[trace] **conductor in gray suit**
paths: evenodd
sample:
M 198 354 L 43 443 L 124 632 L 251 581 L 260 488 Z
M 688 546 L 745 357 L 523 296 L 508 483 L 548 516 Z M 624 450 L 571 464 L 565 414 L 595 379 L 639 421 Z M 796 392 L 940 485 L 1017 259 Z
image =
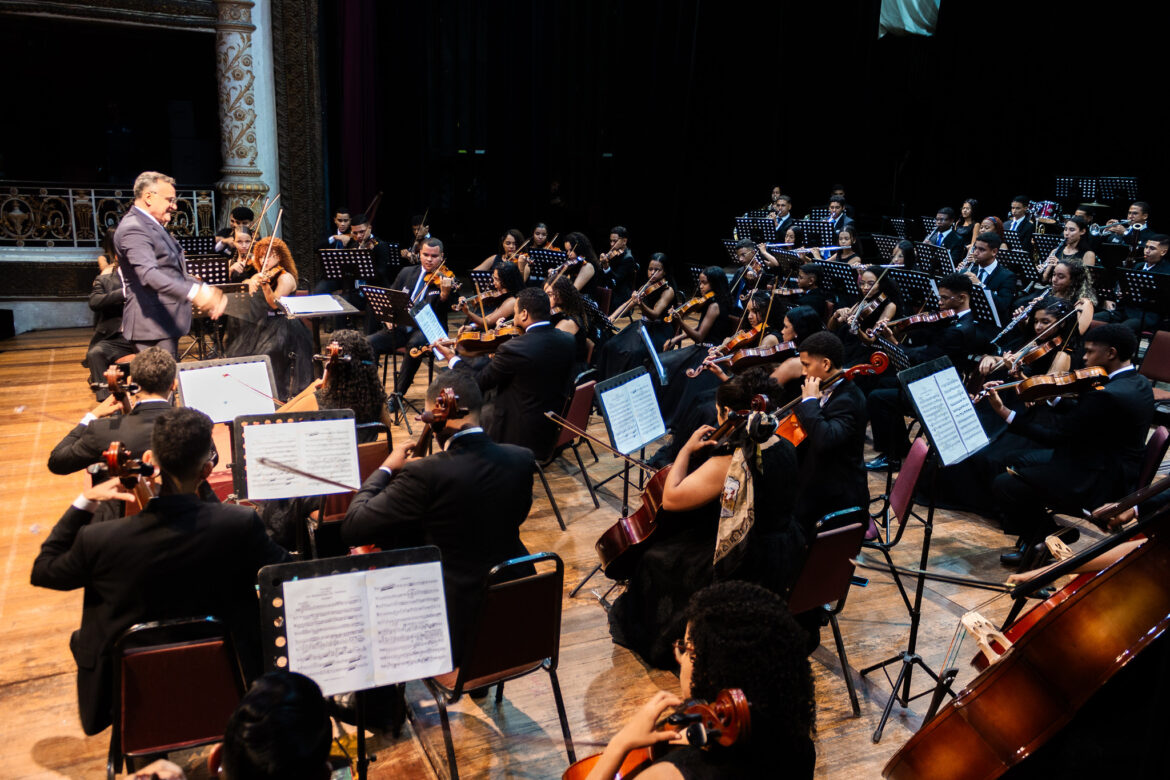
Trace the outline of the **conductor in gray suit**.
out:
M 126 295 L 122 321 L 122 335 L 140 351 L 155 345 L 177 356 L 178 340 L 190 330 L 193 304 L 216 319 L 223 313 L 227 300 L 220 289 L 202 283 L 188 274 L 182 248 L 165 228 L 176 208 L 175 179 L 157 172 L 144 172 L 137 177 L 134 187 L 135 202 L 123 218 L 115 231 L 115 246 L 122 263 Z

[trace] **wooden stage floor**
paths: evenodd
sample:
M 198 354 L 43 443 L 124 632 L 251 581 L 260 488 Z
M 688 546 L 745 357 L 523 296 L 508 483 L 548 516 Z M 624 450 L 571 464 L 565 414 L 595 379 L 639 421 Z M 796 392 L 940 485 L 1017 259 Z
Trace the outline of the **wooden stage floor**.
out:
M 0 614 L 4 652 L 0 653 L 0 776 L 94 778 L 104 775 L 108 733 L 86 738 L 76 720 L 75 667 L 67 643 L 80 618 L 81 591 L 62 593 L 29 586 L 32 562 L 52 526 L 85 483 L 84 475 L 53 476 L 45 466 L 50 449 L 94 403 L 86 385 L 87 371 L 79 365 L 90 333 L 81 329 L 26 334 L 0 343 L 0 497 L 8 510 L 0 522 Z M 560 677 L 578 757 L 597 752 L 642 702 L 658 689 L 677 691 L 676 676 L 649 668 L 609 639 L 605 612 L 589 588 L 604 590 L 610 584 L 599 575 L 573 599 L 567 591 L 597 563 L 592 543 L 618 517 L 620 495 L 602 493 L 602 507 L 595 510 L 579 477 L 562 463 L 547 471 L 569 530 L 561 532 L 538 482 L 533 510 L 521 533 L 530 551 L 555 551 L 566 563 Z M 817 778 L 877 777 L 884 763 L 920 725 L 930 697 L 919 698 L 907 710 L 896 706 L 880 744 L 870 740 L 891 688 L 879 671 L 862 680 L 856 671 L 901 651 L 907 640 L 910 620 L 890 576 L 866 571 L 870 585 L 853 588 L 839 622 L 861 701 L 861 718 L 853 719 L 829 628 L 822 630 L 822 646 L 811 656 L 817 695 Z M 545 675 L 539 673 L 508 684 L 504 702 L 463 700 L 452 710 L 457 756 L 465 777 L 556 778 L 567 766 L 554 703 Z M 962 513 L 938 511 L 929 567 L 957 574 L 1002 581 L 1006 574 L 997 557 L 1009 540 L 986 520 Z M 374 735 L 371 743 L 377 755 L 370 777 L 425 777 L 446 775 L 437 712 L 420 684 L 408 689 L 418 719 L 396 741 Z M 1006 598 L 989 602 L 990 593 L 945 584 L 927 584 L 918 651 L 935 670 L 941 666 L 960 614 L 975 607 L 993 620 L 1007 613 Z M 917 566 L 922 536 L 921 525 L 911 526 L 893 556 L 900 565 Z M 207 777 L 200 751 L 171 756 L 188 767 L 191 777 Z M 602 478 L 618 469 L 619 461 L 605 454 L 599 464 L 587 464 L 591 475 Z M 409 398 L 420 399 L 425 389 L 426 372 L 421 370 Z M 871 494 L 882 493 L 885 477 L 871 476 Z M 960 684 L 975 675 L 964 661 L 959 674 Z M 922 674 L 915 674 L 915 692 L 926 688 Z M 604 427 L 595 417 L 592 429 L 604 438 Z

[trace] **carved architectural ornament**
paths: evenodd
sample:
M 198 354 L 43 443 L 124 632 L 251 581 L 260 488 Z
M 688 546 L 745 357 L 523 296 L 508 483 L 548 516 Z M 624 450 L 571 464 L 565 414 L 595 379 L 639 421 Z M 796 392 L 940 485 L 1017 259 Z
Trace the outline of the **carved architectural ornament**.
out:
M 251 22 L 251 13 L 254 3 L 249 0 L 216 0 L 217 13 L 216 30 L 217 64 L 221 151 L 223 160 L 222 179 L 215 185 L 223 200 L 222 208 L 226 211 L 241 205 L 250 206 L 269 189 L 261 179 L 262 173 L 255 165 L 257 157 L 256 119 L 252 49 L 252 35 L 256 28 Z

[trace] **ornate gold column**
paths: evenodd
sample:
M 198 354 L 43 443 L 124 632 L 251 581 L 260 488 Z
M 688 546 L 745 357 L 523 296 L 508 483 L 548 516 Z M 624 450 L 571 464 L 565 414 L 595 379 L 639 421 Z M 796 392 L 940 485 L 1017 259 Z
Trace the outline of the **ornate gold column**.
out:
M 252 48 L 252 36 L 256 29 L 252 22 L 252 10 L 254 3 L 250 0 L 214 0 L 217 10 L 216 33 L 219 110 L 223 166 L 221 170 L 222 179 L 215 185 L 221 197 L 220 215 L 225 215 L 233 208 L 240 205 L 251 206 L 256 199 L 267 193 L 268 187 L 262 179 L 262 171 L 256 166 L 257 152 L 256 113 Z

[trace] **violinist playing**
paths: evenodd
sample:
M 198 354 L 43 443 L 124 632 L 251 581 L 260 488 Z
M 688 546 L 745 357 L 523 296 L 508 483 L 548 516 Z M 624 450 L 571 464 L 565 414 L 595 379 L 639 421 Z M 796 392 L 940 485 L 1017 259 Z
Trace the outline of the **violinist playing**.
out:
M 1084 392 L 1074 398 L 1059 398 L 1048 402 L 1057 407 L 1056 422 L 1046 425 L 1035 424 L 1032 410 L 1014 411 L 1007 407 L 996 390 L 997 382 L 988 382 L 990 406 L 1008 425 L 1008 431 L 1029 438 L 1037 445 L 1031 452 L 1015 459 L 992 483 L 992 493 L 1003 517 L 1006 532 L 1020 534 L 1016 550 L 1000 557 L 1006 565 L 1019 565 L 1027 550 L 1057 528 L 1045 510 L 1049 508 L 1081 516 L 1081 511 L 1123 497 L 1134 489 L 1144 459 L 1146 435 L 1155 410 L 1151 382 L 1137 372 L 1131 361 L 1138 344 L 1133 332 L 1122 324 L 1108 324 L 1089 331 L 1085 338 L 1084 360 L 1087 367 L 1099 366 L 1109 375 L 1103 389 Z
M 633 293 L 633 284 L 638 268 L 634 256 L 628 247 L 628 229 L 622 226 L 614 226 L 609 233 L 610 248 L 598 258 L 598 267 L 604 280 L 604 284 L 612 290 L 611 302 L 621 302 L 627 300 Z
M 849 365 L 864 362 L 873 351 L 873 338 L 867 334 L 880 320 L 894 321 L 902 307 L 902 296 L 895 280 L 879 266 L 869 266 L 859 270 L 857 278 L 858 287 L 862 298 L 852 306 L 837 308 L 827 323 L 827 328 L 837 334 L 845 347 L 845 363 Z
M 494 328 L 499 322 L 513 317 L 516 296 L 524 286 L 521 270 L 515 264 L 508 262 L 497 262 L 492 268 L 493 289 L 481 291 L 471 299 L 460 297 L 453 308 L 465 312 L 468 323 L 484 330 Z
M 656 351 L 661 351 L 666 341 L 673 333 L 673 325 L 663 322 L 663 318 L 675 300 L 675 292 L 666 271 L 666 256 L 662 253 L 653 253 L 647 265 L 647 275 L 638 291 L 616 310 L 611 318 L 615 320 L 628 313 L 632 322 L 620 332 L 609 339 L 602 348 L 597 367 L 603 379 L 607 379 L 641 365 L 648 357 L 646 347 L 640 335 L 639 321 L 646 327 L 650 340 Z M 634 313 L 640 314 L 639 320 L 634 320 Z
M 431 237 L 422 240 L 420 247 L 420 264 L 402 268 L 390 287 L 409 293 L 416 308 L 429 304 L 442 327 L 446 330 L 450 307 L 448 303 L 454 287 L 453 275 L 445 265 L 443 242 L 437 238 Z M 412 327 L 406 328 L 397 327 L 393 329 L 385 328 L 367 337 L 377 362 L 382 356 L 402 347 L 421 347 L 427 344 L 426 335 Z M 421 364 L 422 357 L 412 357 L 408 349 L 402 357 L 398 374 L 395 378 L 395 393 L 404 394 L 408 391 Z M 392 403 L 396 403 L 397 399 L 392 398 Z
M 978 370 L 983 382 L 995 379 L 1021 379 L 1031 375 L 1068 372 L 1071 368 L 1071 351 L 1076 332 L 1077 324 L 1070 315 L 1073 311 L 1072 303 L 1058 298 L 1046 298 L 1032 312 L 1034 338 L 1030 342 L 1016 344 L 1015 348 L 1007 351 L 1001 356 L 983 355 L 979 361 Z M 1053 327 L 1065 317 L 1065 324 L 1058 329 Z
M 507 263 L 520 265 L 519 269 L 524 277 L 527 267 L 528 254 L 518 254 L 521 247 L 525 242 L 523 234 L 518 229 L 509 229 L 501 238 L 496 253 L 488 257 L 472 270 L 485 271 L 493 268 L 497 263 Z
M 792 515 L 797 466 L 793 444 L 769 433 L 767 427 L 748 425 L 748 411 L 756 395 L 775 398 L 780 389 L 763 368 L 752 368 L 718 387 L 716 396 L 717 422 L 728 424 L 719 438 L 703 438 L 716 429 L 709 425 L 698 428 L 679 450 L 665 482 L 654 538 L 638 561 L 624 593 L 616 599 L 609 614 L 610 630 L 615 642 L 628 648 L 654 667 L 670 669 L 677 663 L 671 644 L 684 634 L 686 604 L 696 591 L 716 580 L 737 579 L 760 584 L 785 598 L 802 565 L 807 539 Z
M 593 340 L 593 334 L 589 326 L 589 315 L 586 309 L 581 295 L 568 279 L 559 278 L 550 286 L 546 281 L 544 288 L 551 305 L 550 322 L 555 329 L 563 331 L 573 336 L 575 345 L 574 350 L 574 376 L 580 375 L 587 367 L 587 359 Z
M 595 300 L 602 276 L 596 252 L 587 236 L 580 232 L 571 232 L 562 241 L 568 266 L 563 275 L 569 279 L 577 290 Z
M 243 272 L 231 274 L 231 281 L 246 281 L 249 296 L 245 301 L 232 300 L 225 317 L 225 356 L 267 355 L 270 359 L 276 384 L 274 391 L 279 397 L 292 398 L 314 380 L 314 368 L 310 359 L 314 351 L 311 334 L 304 323 L 287 317 L 279 303 L 280 299 L 295 292 L 298 278 L 296 265 L 286 243 L 280 238 L 265 237 L 253 245 L 248 265 Z
M 826 317 L 828 306 L 829 294 L 820 286 L 822 271 L 820 265 L 816 263 L 806 263 L 797 270 L 796 289 L 783 288 L 776 291 L 779 298 L 777 303 L 787 306 L 807 306 L 812 308 L 823 321 Z
M 808 780 L 813 777 L 816 755 L 811 735 L 814 722 L 814 686 L 801 629 L 777 595 L 757 585 L 736 581 L 712 584 L 696 592 L 686 605 L 682 620 L 686 630 L 676 637 L 671 649 L 679 671 L 680 697 L 661 690 L 647 701 L 607 745 L 586 780 L 612 780 L 626 756 L 634 749 L 653 746 L 668 748 L 636 776 L 646 780 L 704 778 L 723 780 L 774 777 Z M 656 729 L 659 719 L 690 698 L 713 702 L 721 691 L 732 688 L 742 689 L 750 707 L 750 732 L 731 746 L 712 745 L 708 750 L 686 744 L 682 731 Z

